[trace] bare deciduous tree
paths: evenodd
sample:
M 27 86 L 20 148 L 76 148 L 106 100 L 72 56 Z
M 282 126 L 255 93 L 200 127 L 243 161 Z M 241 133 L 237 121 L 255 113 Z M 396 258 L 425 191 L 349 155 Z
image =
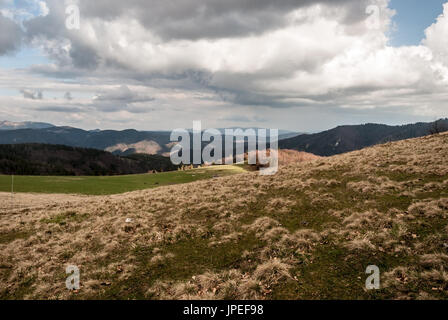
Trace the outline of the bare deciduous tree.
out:
M 431 135 L 438 134 L 442 133 L 443 132 L 447 131 L 447 129 L 442 119 L 441 119 L 433 122 L 430 127 L 429 132 Z

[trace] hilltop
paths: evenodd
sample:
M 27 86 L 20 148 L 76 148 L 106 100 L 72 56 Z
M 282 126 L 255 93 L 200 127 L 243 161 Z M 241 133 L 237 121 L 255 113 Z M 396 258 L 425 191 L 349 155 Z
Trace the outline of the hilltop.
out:
M 389 143 L 342 155 L 282 166 L 276 176 L 261 176 L 254 172 L 180 185 L 105 197 L 72 197 L 65 202 L 60 200 L 52 202 L 50 196 L 38 206 L 4 211 L 0 219 L 0 297 L 12 299 L 23 298 L 79 299 L 83 298 L 122 299 L 407 299 L 448 299 L 448 134 L 442 134 Z M 81 272 L 81 290 L 74 292 L 65 290 L 65 266 L 77 265 Z M 365 291 L 365 268 L 370 265 L 377 265 L 381 273 L 381 290 Z
M 420 137 L 439 132 L 443 132 L 448 130 L 448 119 L 441 119 L 434 122 L 428 123 L 419 123 L 396 126 L 390 126 L 382 124 L 368 124 L 362 125 L 340 126 L 323 132 L 312 134 L 305 134 L 283 140 L 279 142 L 279 147 L 283 149 L 290 149 L 308 152 L 321 156 L 330 156 L 334 155 L 362 149 L 371 146 L 388 142 Z

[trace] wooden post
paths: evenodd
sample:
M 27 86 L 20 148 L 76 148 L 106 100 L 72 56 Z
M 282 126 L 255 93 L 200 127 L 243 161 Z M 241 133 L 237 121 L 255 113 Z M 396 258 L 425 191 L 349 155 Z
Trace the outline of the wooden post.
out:
M 14 207 L 14 174 L 12 174 L 11 193 L 11 206 L 13 210 Z

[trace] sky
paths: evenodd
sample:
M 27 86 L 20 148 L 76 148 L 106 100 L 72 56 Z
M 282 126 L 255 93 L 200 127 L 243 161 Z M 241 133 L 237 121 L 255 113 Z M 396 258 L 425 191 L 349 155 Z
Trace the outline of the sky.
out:
M 422 121 L 431 121 L 448 115 L 448 4 L 441 0 L 176 0 L 171 1 L 149 0 L 0 0 L 0 120 L 45 122 L 88 129 L 109 129 L 170 130 L 176 128 L 190 128 L 194 120 L 201 120 L 204 127 L 265 127 L 307 132 L 314 132 L 345 124 L 382 123 L 394 125 Z
M 395 46 L 418 45 L 425 36 L 424 31 L 435 22 L 438 16 L 443 13 L 443 4 L 447 1 L 443 0 L 430 0 L 426 1 L 420 0 L 391 0 L 390 7 L 397 12 L 393 18 L 394 27 L 390 35 L 391 44 Z

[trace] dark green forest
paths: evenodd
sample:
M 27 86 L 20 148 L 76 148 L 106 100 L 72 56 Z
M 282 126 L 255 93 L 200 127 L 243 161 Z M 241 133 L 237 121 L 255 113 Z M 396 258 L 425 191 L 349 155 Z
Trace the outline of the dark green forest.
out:
M 99 176 L 133 174 L 138 174 L 156 171 L 159 172 L 177 170 L 178 167 L 172 164 L 169 158 L 158 155 L 151 155 L 135 154 L 127 156 L 117 156 L 111 153 L 94 149 L 72 147 L 61 145 L 35 144 L 18 144 L 16 145 L 0 145 L 0 174 L 67 176 Z

